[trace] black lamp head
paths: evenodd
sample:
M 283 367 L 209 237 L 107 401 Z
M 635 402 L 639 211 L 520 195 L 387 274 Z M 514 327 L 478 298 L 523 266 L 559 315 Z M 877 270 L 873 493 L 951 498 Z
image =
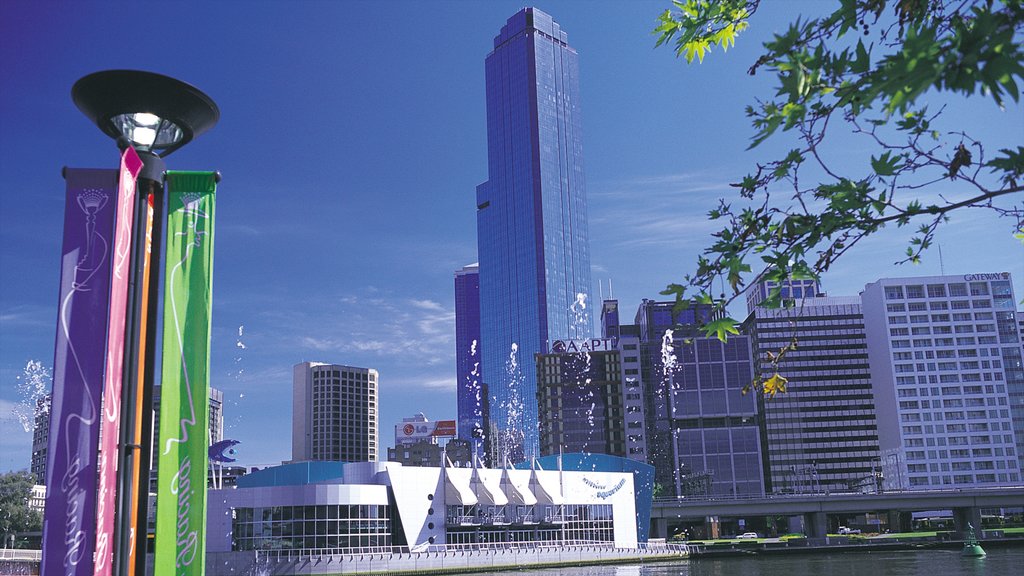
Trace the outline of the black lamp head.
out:
M 212 99 L 194 86 L 164 75 L 144 71 L 122 70 L 109 70 L 92 73 L 79 79 L 72 87 L 72 98 L 78 108 L 105 133 L 120 142 L 126 141 L 138 150 L 151 152 L 161 157 L 166 156 L 214 126 L 220 118 L 219 109 Z

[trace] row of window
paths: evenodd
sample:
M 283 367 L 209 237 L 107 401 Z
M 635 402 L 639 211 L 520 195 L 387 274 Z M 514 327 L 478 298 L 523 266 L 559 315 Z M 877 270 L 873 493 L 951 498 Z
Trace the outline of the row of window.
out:
M 899 299 L 921 299 L 926 297 L 931 298 L 974 296 L 990 295 L 988 282 L 971 282 L 968 283 L 932 284 L 924 285 L 888 286 L 884 288 L 886 300 Z M 992 283 L 993 292 L 1000 295 L 1009 289 L 1009 282 L 997 282 Z

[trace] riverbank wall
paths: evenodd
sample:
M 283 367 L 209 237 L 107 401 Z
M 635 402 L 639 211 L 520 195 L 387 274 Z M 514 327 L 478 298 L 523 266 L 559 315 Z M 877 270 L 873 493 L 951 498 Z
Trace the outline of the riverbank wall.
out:
M 656 562 L 687 558 L 689 547 L 679 545 L 641 549 L 621 549 L 597 546 L 570 546 L 559 547 L 459 550 L 416 552 L 396 552 L 328 555 L 311 557 L 276 557 L 255 551 L 220 553 L 208 553 L 206 571 L 208 576 L 255 576 L 306 575 L 315 576 L 335 574 L 375 576 L 393 576 L 419 574 L 466 574 L 517 569 L 532 569 L 553 567 Z

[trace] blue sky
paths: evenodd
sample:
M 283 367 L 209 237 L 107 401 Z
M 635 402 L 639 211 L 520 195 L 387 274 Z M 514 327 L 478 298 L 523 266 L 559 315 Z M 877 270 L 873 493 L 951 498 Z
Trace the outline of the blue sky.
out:
M 52 365 L 63 202 L 61 167 L 117 167 L 117 149 L 72 104 L 69 93 L 77 78 L 98 70 L 121 68 L 152 70 L 191 82 L 215 99 L 223 114 L 216 128 L 167 158 L 169 168 L 222 171 L 218 200 L 211 383 L 226 393 L 226 436 L 240 440 L 241 463 L 264 466 L 290 457 L 291 366 L 306 359 L 377 368 L 380 372 L 381 438 L 390 444 L 394 422 L 421 410 L 431 419 L 455 418 L 453 271 L 476 260 L 474 186 L 487 179 L 483 62 L 496 32 L 523 2 L 59 2 L 6 0 L 0 9 L 0 471 L 28 467 L 31 438 L 11 413 L 24 399 L 17 386 L 27 360 Z M 731 52 L 689 67 L 667 48 L 653 49 L 655 18 L 670 2 L 543 2 L 536 4 L 559 22 L 580 54 L 585 166 L 588 186 L 594 286 L 611 278 L 615 295 L 630 315 L 641 298 L 658 298 L 658 291 L 687 272 L 713 228 L 704 215 L 754 163 L 787 146 L 784 141 L 745 151 L 751 130 L 742 108 L 771 86 L 770 77 L 745 74 L 762 40 L 798 14 L 821 8 L 818 2 L 769 2 Z M 1011 271 L 1018 299 L 1024 294 L 1024 250 L 1010 235 L 1010 223 L 976 210 L 959 216 L 940 234 L 945 273 Z M 910 234 L 892 229 L 858 247 L 823 280 L 831 295 L 852 295 L 878 277 L 939 274 L 938 253 L 929 253 L 923 265 L 894 267 Z M 951 103 L 947 114 L 994 150 L 1024 141 L 1024 109 L 1019 105 L 1000 110 L 988 100 Z M 868 147 L 857 139 L 845 139 L 828 151 L 835 163 L 863 171 Z M 947 195 L 959 192 L 953 184 L 942 184 Z

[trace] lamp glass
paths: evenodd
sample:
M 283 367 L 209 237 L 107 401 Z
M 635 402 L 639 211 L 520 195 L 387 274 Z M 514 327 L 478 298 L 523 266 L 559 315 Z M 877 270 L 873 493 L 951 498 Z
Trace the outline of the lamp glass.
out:
M 117 115 L 111 120 L 118 131 L 130 140 L 135 147 L 143 150 L 162 149 L 173 145 L 181 141 L 184 135 L 181 129 L 174 123 L 149 113 L 129 113 Z

